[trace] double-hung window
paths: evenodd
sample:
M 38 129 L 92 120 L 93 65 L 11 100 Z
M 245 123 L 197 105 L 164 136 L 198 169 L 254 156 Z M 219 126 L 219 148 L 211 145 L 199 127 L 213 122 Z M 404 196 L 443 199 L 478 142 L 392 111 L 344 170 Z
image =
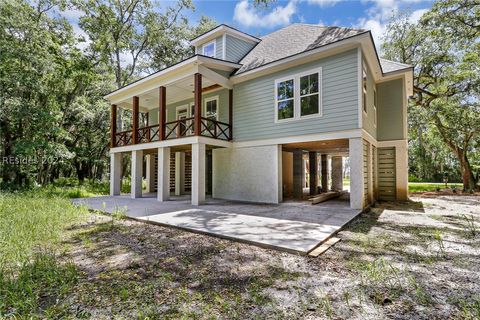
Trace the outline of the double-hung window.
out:
M 321 68 L 319 68 L 314 70 L 276 80 L 275 83 L 275 121 L 279 122 L 287 120 L 299 119 L 314 116 L 319 116 L 322 114 L 321 105 Z
M 367 73 L 365 67 L 365 62 L 363 63 L 362 78 L 362 89 L 363 93 L 362 100 L 363 110 L 366 114 L 367 112 Z
M 207 118 L 215 120 L 218 120 L 218 96 L 216 96 L 214 97 L 205 99 L 205 114 Z
M 377 124 L 377 92 L 375 88 L 374 91 L 374 102 L 373 106 L 374 118 L 374 126 L 378 125 Z

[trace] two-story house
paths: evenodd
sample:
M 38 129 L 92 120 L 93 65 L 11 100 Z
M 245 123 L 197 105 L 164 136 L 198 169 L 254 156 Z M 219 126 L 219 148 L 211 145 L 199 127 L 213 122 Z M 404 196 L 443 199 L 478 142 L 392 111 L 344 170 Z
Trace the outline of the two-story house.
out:
M 364 208 L 378 199 L 407 199 L 407 99 L 412 93 L 412 67 L 379 58 L 370 31 L 302 24 L 294 24 L 259 38 L 222 24 L 192 40 L 196 55 L 132 83 L 107 95 L 111 105 L 111 196 L 120 194 L 122 156 L 131 156 L 131 197 L 142 197 L 142 177 L 147 179 L 147 192 L 157 192 L 158 201 L 168 201 L 171 195 L 191 194 L 191 204 L 198 205 L 205 201 L 206 193 L 215 198 L 267 203 L 281 203 L 285 197 L 303 198 L 305 192 L 314 194 L 332 189 L 342 189 L 342 168 L 347 158 L 350 170 L 350 207 L 357 209 Z M 118 107 L 132 111 L 132 128 L 119 128 Z

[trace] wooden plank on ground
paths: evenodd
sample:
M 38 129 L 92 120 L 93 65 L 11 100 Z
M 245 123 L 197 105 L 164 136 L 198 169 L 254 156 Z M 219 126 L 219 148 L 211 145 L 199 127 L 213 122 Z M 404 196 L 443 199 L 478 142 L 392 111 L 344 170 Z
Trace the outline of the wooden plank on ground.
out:
M 330 192 L 322 193 L 316 196 L 309 199 L 311 202 L 312 200 L 312 205 L 320 203 L 334 198 L 340 197 L 343 193 L 344 192 L 331 191 Z
M 307 254 L 310 256 L 316 257 L 322 254 L 328 250 L 331 247 L 341 240 L 341 239 L 336 237 L 332 237 L 330 238 L 319 246 Z

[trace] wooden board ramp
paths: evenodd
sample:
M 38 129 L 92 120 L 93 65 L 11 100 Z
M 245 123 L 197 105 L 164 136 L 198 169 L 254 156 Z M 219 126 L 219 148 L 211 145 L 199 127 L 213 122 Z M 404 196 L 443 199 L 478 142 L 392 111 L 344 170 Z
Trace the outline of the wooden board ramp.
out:
M 341 240 L 340 238 L 335 237 L 331 237 L 320 245 L 308 253 L 309 256 L 316 257 L 322 254 L 328 250 L 331 247 Z
M 313 206 L 314 205 L 332 199 L 340 197 L 344 192 L 334 191 L 328 191 L 330 192 L 322 193 L 316 196 L 308 199 L 311 201 Z

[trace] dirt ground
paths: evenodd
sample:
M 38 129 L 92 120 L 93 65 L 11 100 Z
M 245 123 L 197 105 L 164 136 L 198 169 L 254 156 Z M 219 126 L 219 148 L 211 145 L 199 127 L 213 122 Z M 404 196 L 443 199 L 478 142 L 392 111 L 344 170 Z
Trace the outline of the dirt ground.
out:
M 421 197 L 417 195 L 411 201 L 403 203 L 381 203 L 356 219 L 337 235 L 342 240 L 324 254 L 315 258 L 269 250 L 216 238 L 124 219 L 94 215 L 89 222 L 72 228 L 64 257 L 66 261 L 74 261 L 80 271 L 80 280 L 65 301 L 71 316 L 85 318 L 212 319 L 384 319 L 480 319 L 480 197 L 447 195 Z

